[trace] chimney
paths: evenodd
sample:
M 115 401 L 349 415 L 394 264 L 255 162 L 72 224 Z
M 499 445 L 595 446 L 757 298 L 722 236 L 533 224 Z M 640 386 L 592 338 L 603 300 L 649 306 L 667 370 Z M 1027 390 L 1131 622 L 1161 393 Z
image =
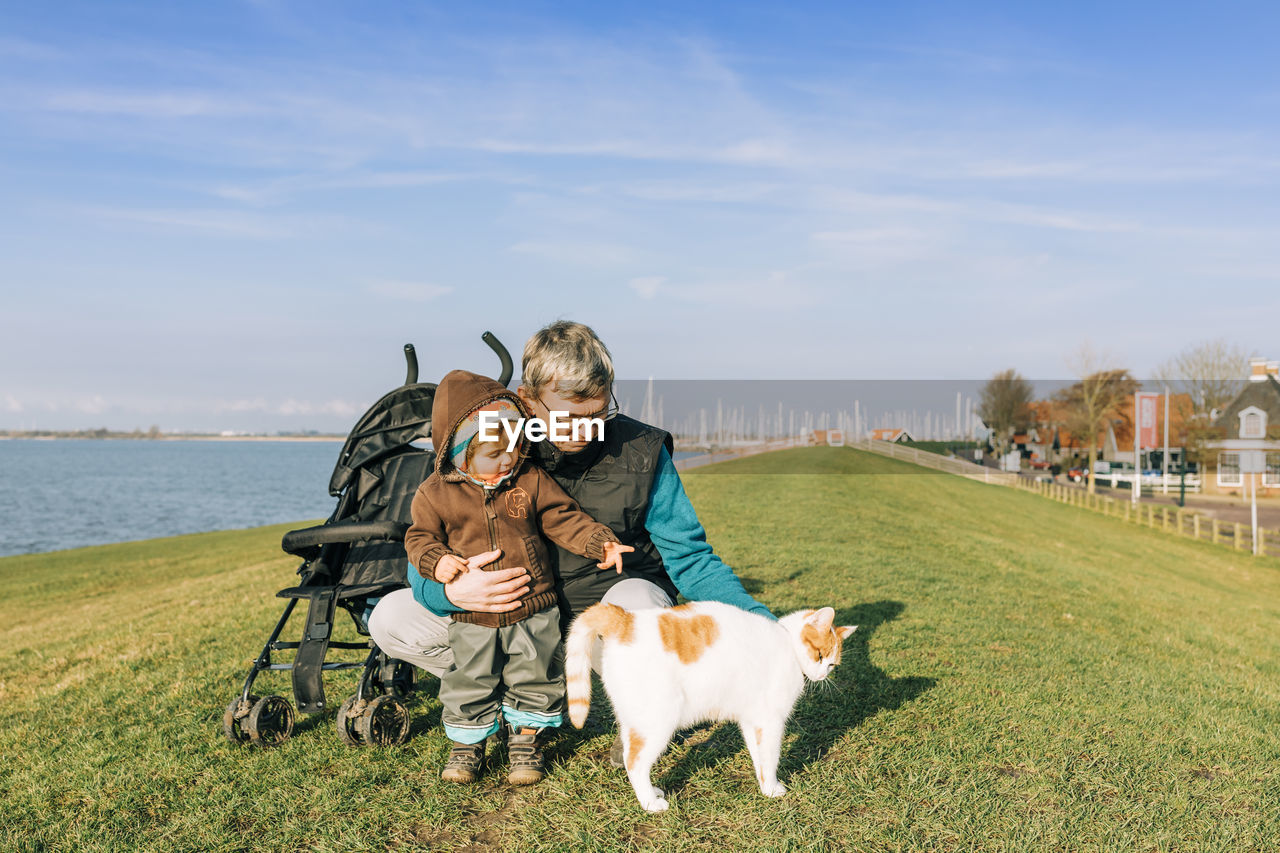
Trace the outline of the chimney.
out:
M 1269 362 L 1264 358 L 1255 357 L 1250 359 L 1250 371 L 1249 380 L 1254 382 L 1265 381 L 1268 375 L 1275 375 L 1276 368 L 1280 367 L 1280 363 L 1274 362 Z

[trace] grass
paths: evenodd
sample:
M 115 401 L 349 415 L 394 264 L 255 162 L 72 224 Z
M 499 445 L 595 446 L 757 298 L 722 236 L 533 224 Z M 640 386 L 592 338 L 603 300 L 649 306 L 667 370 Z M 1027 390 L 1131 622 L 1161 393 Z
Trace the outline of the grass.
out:
M 973 450 L 985 445 L 975 441 L 905 441 L 901 445 L 945 456 L 949 456 L 958 451 Z
M 732 725 L 689 732 L 657 765 L 658 784 L 674 796 L 672 811 L 654 816 L 640 811 L 623 776 L 604 761 L 612 736 L 597 703 L 586 733 L 567 733 L 553 746 L 554 769 L 544 784 L 510 790 L 496 771 L 476 787 L 445 786 L 437 777 L 447 749 L 432 681 L 413 701 L 413 738 L 402 748 L 354 749 L 338 744 L 331 715 L 301 719 L 292 740 L 270 752 L 233 746 L 220 735 L 221 714 L 281 610 L 273 591 L 292 584 L 294 561 L 279 553 L 280 526 L 1 559 L 0 728 L 0 849 L 20 851 L 447 850 L 1019 850 L 1270 851 L 1280 839 L 1280 744 L 1275 736 L 1280 694 L 1280 563 L 1144 530 L 1021 492 L 975 483 L 844 448 L 807 448 L 758 456 L 687 473 L 685 483 L 716 547 L 756 596 L 778 612 L 831 603 L 845 623 L 859 624 L 832 679 L 804 696 L 789 729 L 781 775 L 792 791 L 777 802 L 759 796 L 742 741 Z M 326 681 L 333 700 L 352 690 L 347 674 Z

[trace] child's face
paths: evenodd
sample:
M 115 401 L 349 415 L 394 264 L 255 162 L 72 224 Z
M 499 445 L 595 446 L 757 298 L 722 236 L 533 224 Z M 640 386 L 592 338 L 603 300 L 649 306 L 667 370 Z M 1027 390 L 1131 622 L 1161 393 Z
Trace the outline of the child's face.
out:
M 506 449 L 506 440 L 480 443 L 469 465 L 469 473 L 476 479 L 489 483 L 496 482 L 508 474 L 514 466 L 518 455 L 518 447 L 510 451 Z

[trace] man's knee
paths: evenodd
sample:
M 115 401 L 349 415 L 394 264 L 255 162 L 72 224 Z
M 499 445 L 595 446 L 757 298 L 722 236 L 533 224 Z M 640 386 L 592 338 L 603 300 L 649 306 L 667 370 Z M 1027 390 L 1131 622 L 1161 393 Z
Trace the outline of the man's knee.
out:
M 640 578 L 626 578 L 608 589 L 600 601 L 620 607 L 625 610 L 632 611 L 647 609 L 672 607 L 675 603 L 662 588 L 647 580 Z
M 410 590 L 402 589 L 386 595 L 376 606 L 367 619 L 370 636 L 383 652 L 394 658 L 409 662 L 436 675 L 442 674 L 452 664 L 452 653 L 448 643 L 448 627 L 450 620 L 433 614 L 414 599 Z

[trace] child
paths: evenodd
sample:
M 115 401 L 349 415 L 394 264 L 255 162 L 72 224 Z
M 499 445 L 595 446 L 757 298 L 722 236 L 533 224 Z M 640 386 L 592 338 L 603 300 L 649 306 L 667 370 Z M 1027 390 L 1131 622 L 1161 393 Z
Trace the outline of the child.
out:
M 519 398 L 491 379 L 464 371 L 451 371 L 438 386 L 431 413 L 437 453 L 435 472 L 419 487 L 411 506 L 413 523 L 404 540 L 410 561 L 424 577 L 445 584 L 467 570 L 466 557 L 501 549 L 502 557 L 484 570 L 523 565 L 530 572 L 529 588 L 518 609 L 502 613 L 456 612 L 448 632 L 455 663 L 441 678 L 440 694 L 445 730 L 455 744 L 441 777 L 448 782 L 475 783 L 482 770 L 486 738 L 497 732 L 504 717 L 508 725 L 509 783 L 520 785 L 535 784 L 544 776 L 538 733 L 561 724 L 565 699 L 562 662 L 557 652 L 561 637 L 558 601 L 548 548 L 539 530 L 568 551 L 596 560 L 599 567 L 622 571 L 622 554 L 635 549 L 621 544 L 610 528 L 586 516 L 546 472 L 526 462 L 523 443 L 508 451 L 509 436 L 498 423 L 497 441 L 480 438 L 480 412 L 494 412 L 493 423 L 525 416 Z

